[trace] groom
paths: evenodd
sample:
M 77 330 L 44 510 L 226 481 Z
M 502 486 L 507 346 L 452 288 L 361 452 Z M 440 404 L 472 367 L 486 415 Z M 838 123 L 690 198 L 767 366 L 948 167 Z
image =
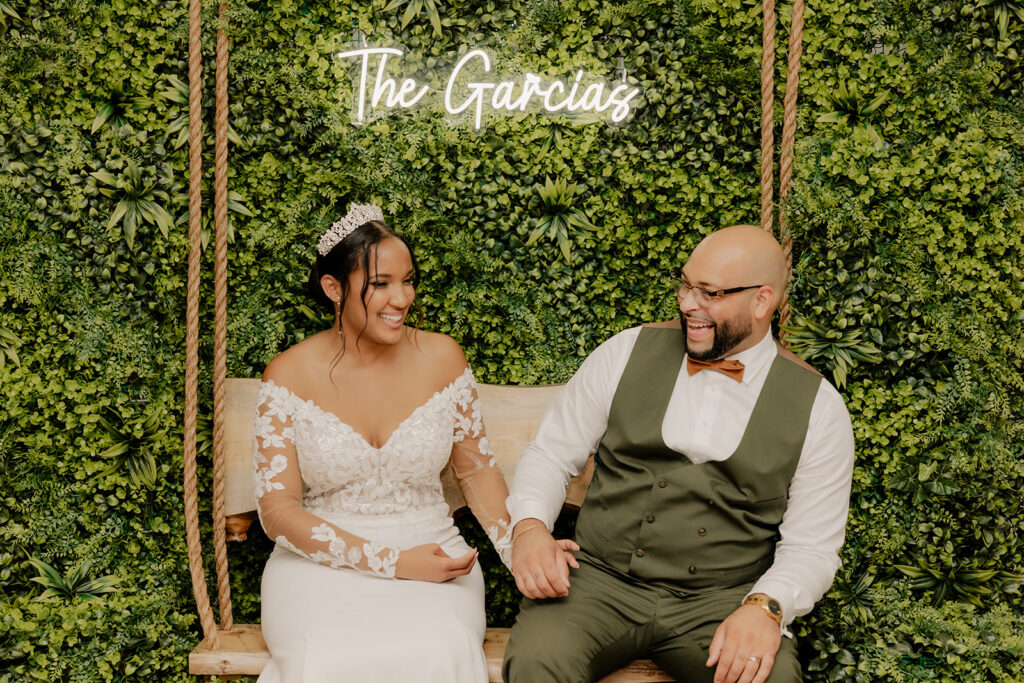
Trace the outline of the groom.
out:
M 535 439 L 522 454 L 508 502 L 514 526 L 512 570 L 525 599 L 511 635 L 503 668 L 506 683 L 567 683 L 595 681 L 636 658 L 649 657 L 678 681 L 798 683 L 802 677 L 788 623 L 809 611 L 832 583 L 844 534 L 853 466 L 853 436 L 848 414 L 839 393 L 810 367 L 777 345 L 769 331 L 786 283 L 783 251 L 770 235 L 753 226 L 732 226 L 709 235 L 693 251 L 683 269 L 678 298 L 681 320 L 627 329 L 604 343 L 589 356 L 549 409 Z M 592 452 L 597 466 L 576 524 L 577 557 L 560 550 L 549 532 L 562 504 L 566 485 L 583 467 Z

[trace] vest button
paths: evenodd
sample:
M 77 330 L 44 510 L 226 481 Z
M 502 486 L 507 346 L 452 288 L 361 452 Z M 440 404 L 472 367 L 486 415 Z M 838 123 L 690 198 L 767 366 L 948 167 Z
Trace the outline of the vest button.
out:
M 706 529 L 703 528 L 699 528 L 697 532 L 699 536 L 705 536 L 706 534 Z
M 713 499 L 709 499 L 708 498 L 707 503 L 709 506 L 713 506 L 715 504 Z
M 637 557 L 643 557 L 645 554 L 643 549 L 636 549 L 635 553 Z
M 646 521 L 649 523 L 653 523 L 655 520 L 655 516 L 651 515 L 649 515 L 646 517 Z
M 667 485 L 667 481 L 663 479 L 659 480 L 658 480 L 657 484 L 659 488 L 665 488 Z
M 690 565 L 688 569 L 689 573 L 691 574 L 695 574 L 697 573 L 697 569 L 695 565 Z

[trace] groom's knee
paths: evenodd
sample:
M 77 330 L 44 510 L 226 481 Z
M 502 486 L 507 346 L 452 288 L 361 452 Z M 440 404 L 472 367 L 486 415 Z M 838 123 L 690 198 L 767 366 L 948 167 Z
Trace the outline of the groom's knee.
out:
M 646 624 L 652 612 L 652 591 L 625 584 L 615 577 L 586 563 L 581 563 L 581 567 L 570 571 L 571 588 L 568 597 L 548 600 L 524 600 L 510 636 L 502 671 L 506 683 L 587 683 L 623 666 L 646 650 Z
M 522 618 L 522 612 L 511 632 L 503 664 L 503 678 L 506 683 L 572 683 L 589 681 L 589 662 L 585 640 L 579 632 L 568 632 L 564 625 L 552 620 Z
M 643 648 L 643 630 L 621 619 L 621 614 L 614 611 L 601 613 L 591 601 L 578 601 L 568 605 L 563 600 L 537 601 L 525 600 L 510 636 L 503 665 L 504 683 L 589 683 L 623 666 L 636 657 Z M 573 588 L 580 594 L 581 585 Z

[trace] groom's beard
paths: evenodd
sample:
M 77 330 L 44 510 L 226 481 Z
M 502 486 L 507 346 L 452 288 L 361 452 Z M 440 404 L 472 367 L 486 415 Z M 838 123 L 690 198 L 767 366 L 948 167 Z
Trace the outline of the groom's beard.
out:
M 685 315 L 683 319 L 684 331 L 684 345 L 690 357 L 696 360 L 707 361 L 718 359 L 728 355 L 732 349 L 738 345 L 750 335 L 752 330 L 752 323 L 749 317 L 736 316 L 728 320 L 714 323 L 714 338 L 710 348 L 703 351 L 689 351 L 685 331 Z

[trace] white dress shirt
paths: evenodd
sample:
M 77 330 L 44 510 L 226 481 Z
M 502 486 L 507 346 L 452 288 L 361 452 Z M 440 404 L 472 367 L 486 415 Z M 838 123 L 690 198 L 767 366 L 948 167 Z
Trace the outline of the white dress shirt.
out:
M 840 564 L 838 552 L 843 542 L 849 503 L 855 445 L 849 416 L 841 396 L 831 384 L 822 379 L 810 414 L 809 423 L 798 465 L 790 485 L 788 505 L 781 522 L 773 565 L 754 584 L 751 593 L 764 593 L 778 600 L 783 609 L 783 628 L 795 617 L 806 614 L 828 589 Z M 617 387 L 641 327 L 621 331 L 596 349 L 585 361 L 548 409 L 535 439 L 523 451 L 507 501 L 513 525 L 526 518 L 538 518 L 551 529 L 563 503 L 568 480 L 580 473 L 606 431 L 610 407 Z M 662 425 L 662 438 L 668 447 L 689 457 L 696 464 L 727 459 L 737 449 L 771 365 L 779 351 L 769 333 L 755 346 L 726 358 L 740 360 L 745 367 L 742 383 L 711 369 L 689 376 L 684 362 L 679 372 Z

